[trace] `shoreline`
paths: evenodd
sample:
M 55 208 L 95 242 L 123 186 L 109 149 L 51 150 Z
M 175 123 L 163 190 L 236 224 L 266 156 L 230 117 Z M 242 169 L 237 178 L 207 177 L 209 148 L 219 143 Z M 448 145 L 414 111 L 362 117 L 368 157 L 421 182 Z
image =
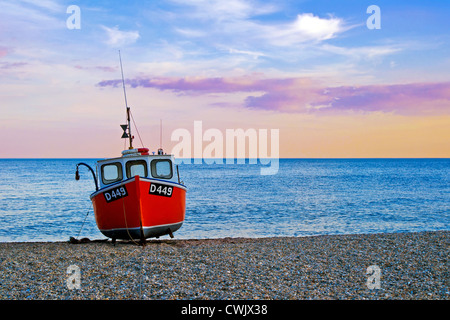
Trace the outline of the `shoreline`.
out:
M 37 299 L 79 299 L 83 300 L 100 299 L 163 299 L 211 299 L 215 300 L 234 299 L 294 300 L 323 299 L 354 300 L 367 299 L 410 300 L 415 299 L 450 300 L 449 273 L 450 231 L 303 236 L 299 237 L 227 238 L 193 239 L 149 239 L 145 246 L 139 246 L 130 241 L 117 241 L 115 245 L 104 240 L 73 244 L 67 242 L 0 242 L 0 299 L 32 300 Z
M 146 239 L 146 244 L 151 244 L 165 242 L 184 242 L 223 241 L 225 242 L 233 240 L 249 240 L 282 239 L 314 238 L 317 237 L 337 237 L 360 236 L 374 236 L 391 235 L 412 234 L 435 233 L 450 233 L 450 230 L 436 230 L 430 231 L 424 230 L 426 231 L 401 231 L 385 232 L 363 233 L 356 233 L 324 234 L 299 235 L 297 236 L 266 236 L 244 237 L 240 236 L 232 237 L 202 238 L 177 238 L 176 233 L 173 239 L 167 235 L 163 236 L 165 238 L 150 238 Z M 77 240 L 74 236 L 69 236 L 68 240 L 53 240 L 21 241 L 0 241 L 0 246 L 3 244 L 57 244 L 70 243 L 72 238 L 77 242 L 82 243 L 111 243 L 111 238 L 91 239 L 87 237 L 80 236 Z M 128 244 L 129 243 L 139 242 L 139 240 L 121 240 L 117 239 L 116 243 Z

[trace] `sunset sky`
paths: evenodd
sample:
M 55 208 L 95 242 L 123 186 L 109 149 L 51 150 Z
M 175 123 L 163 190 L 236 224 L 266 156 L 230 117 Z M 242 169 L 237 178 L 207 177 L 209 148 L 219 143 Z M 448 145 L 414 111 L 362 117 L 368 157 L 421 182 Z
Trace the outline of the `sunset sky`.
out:
M 203 129 L 279 129 L 280 157 L 309 158 L 450 157 L 450 1 L 320 1 L 272 1 L 242 0 L 210 1 L 202 0 L 130 1 L 0 0 L 0 123 L 2 130 L 0 158 L 101 158 L 120 155 L 124 147 L 120 125 L 126 122 L 118 52 L 121 51 L 129 105 L 145 146 L 155 151 L 159 146 L 159 124 L 163 120 L 163 146 L 169 152 L 175 143 L 170 140 L 171 133 L 180 127 L 193 131 L 194 121 L 202 121 Z M 369 29 L 365 21 L 372 15 L 366 11 L 371 4 L 380 7 L 380 29 Z M 79 29 L 68 28 L 67 19 L 73 14 L 66 9 L 73 4 L 80 8 Z M 141 146 L 136 132 L 135 146 Z

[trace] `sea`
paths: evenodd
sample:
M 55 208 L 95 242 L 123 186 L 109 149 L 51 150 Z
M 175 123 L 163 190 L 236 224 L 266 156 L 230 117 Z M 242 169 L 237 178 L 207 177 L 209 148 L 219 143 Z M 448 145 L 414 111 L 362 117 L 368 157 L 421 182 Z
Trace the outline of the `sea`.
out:
M 179 165 L 181 177 L 187 187 L 186 214 L 184 225 L 174 234 L 175 239 L 195 239 L 237 237 L 295 237 L 323 235 L 390 233 L 450 230 L 450 159 L 280 159 L 278 173 L 269 175 L 261 175 L 262 164 L 245 163 L 221 164 L 200 163 L 183 163 Z M 96 239 L 106 239 L 97 229 L 90 196 L 95 190 L 92 174 L 84 166 L 80 167 L 81 180 L 75 181 L 76 164 L 84 162 L 94 167 L 97 159 L 0 159 L 0 242 L 31 242 L 68 241 L 70 237 Z

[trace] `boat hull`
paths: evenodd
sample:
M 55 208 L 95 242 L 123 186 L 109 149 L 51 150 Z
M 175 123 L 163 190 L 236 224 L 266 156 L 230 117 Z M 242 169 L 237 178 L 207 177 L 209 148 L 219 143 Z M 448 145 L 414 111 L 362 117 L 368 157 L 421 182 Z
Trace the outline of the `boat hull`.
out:
M 136 176 L 132 178 L 99 190 L 91 195 L 97 225 L 100 231 L 107 237 L 115 239 L 143 239 L 160 236 L 173 233 L 181 227 L 185 219 L 186 186 L 172 182 L 156 179 L 144 178 Z

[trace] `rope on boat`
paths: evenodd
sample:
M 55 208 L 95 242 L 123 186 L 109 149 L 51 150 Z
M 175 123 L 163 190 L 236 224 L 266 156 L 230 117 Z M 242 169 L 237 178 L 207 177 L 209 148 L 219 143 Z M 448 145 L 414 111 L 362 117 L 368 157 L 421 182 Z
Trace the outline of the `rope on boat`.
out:
M 80 233 L 81 235 L 81 231 L 84 225 L 88 215 L 89 215 L 90 210 L 88 210 L 79 231 L 78 232 L 78 236 L 77 234 L 76 238 L 72 237 L 70 237 L 69 242 L 72 243 L 84 243 L 92 241 L 88 238 L 85 238 L 79 239 Z
M 134 127 L 135 128 L 137 133 L 142 146 L 143 148 L 144 146 L 143 142 L 142 140 L 138 129 L 134 119 L 133 115 L 131 111 L 131 110 L 130 108 L 130 113 L 132 121 L 133 121 Z
M 129 231 L 129 229 L 127 223 L 126 211 L 125 202 L 124 198 L 122 198 L 122 202 L 124 217 L 125 225 L 127 233 L 131 241 L 135 244 L 139 246 L 140 244 L 134 240 L 134 239 L 131 235 Z M 144 241 L 141 241 L 141 243 L 144 248 L 145 243 L 145 238 Z M 142 231 L 142 224 L 141 226 L 141 233 Z
M 76 238 L 77 239 L 79 238 L 81 231 L 84 225 L 88 215 L 89 215 L 90 210 L 88 210 L 83 222 Z

